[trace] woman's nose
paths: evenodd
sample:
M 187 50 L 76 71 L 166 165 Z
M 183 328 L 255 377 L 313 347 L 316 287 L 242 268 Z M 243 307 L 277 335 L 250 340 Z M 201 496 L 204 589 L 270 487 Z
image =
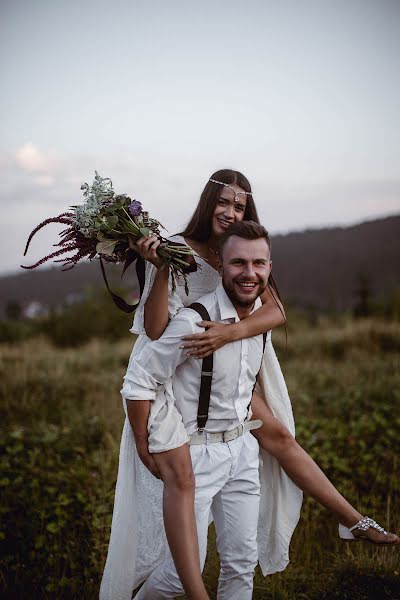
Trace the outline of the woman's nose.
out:
M 231 217 L 231 219 L 234 215 L 234 207 L 230 204 L 225 206 L 224 215 L 227 217 Z

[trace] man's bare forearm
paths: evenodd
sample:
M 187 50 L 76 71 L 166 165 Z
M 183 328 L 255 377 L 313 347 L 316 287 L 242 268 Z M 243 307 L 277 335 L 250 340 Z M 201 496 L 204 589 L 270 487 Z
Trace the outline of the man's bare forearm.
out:
M 147 424 L 150 411 L 150 400 L 127 400 L 127 409 L 128 417 L 136 442 L 140 442 L 147 441 L 148 435 Z
M 128 418 L 134 435 L 137 451 L 140 459 L 148 470 L 157 478 L 160 478 L 160 474 L 156 463 L 148 448 L 148 434 L 147 425 L 150 408 L 150 400 L 127 400 L 127 406 Z

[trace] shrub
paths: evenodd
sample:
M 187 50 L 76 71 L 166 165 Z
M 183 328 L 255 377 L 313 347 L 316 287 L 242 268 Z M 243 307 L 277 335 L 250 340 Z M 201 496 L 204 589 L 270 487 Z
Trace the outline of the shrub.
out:
M 96 595 L 82 595 L 82 588 L 96 590 L 98 576 L 98 566 L 95 552 L 97 547 L 95 523 L 103 510 L 96 501 L 96 486 L 100 467 L 93 451 L 103 439 L 104 431 L 97 419 L 83 421 L 80 429 L 43 424 L 34 431 L 26 431 L 21 428 L 9 432 L 0 446 L 1 453 L 2 523 L 0 538 L 2 581 L 7 581 L 7 597 L 24 597 L 28 591 L 30 598 L 90 598 Z

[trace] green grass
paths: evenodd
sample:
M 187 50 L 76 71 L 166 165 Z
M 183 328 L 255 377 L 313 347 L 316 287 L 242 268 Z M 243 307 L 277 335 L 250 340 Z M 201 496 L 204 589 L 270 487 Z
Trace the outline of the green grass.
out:
M 7 599 L 96 599 L 106 553 L 123 416 L 119 392 L 132 341 L 128 333 L 126 338 L 116 341 L 95 339 L 77 348 L 60 348 L 39 337 L 0 346 L 1 468 L 0 590 Z M 373 320 L 355 321 L 342 317 L 335 321 L 323 318 L 316 327 L 297 319 L 290 328 L 287 350 L 282 332 L 274 334 L 274 341 L 290 391 L 296 419 L 298 439 L 351 502 L 392 530 L 400 530 L 399 500 L 400 496 L 400 328 L 398 323 Z M 380 548 L 359 544 L 348 546 L 338 540 L 336 520 L 312 500 L 305 499 L 302 516 L 291 545 L 291 563 L 284 572 L 265 578 L 256 573 L 254 598 L 258 600 L 400 599 L 400 550 L 392 548 Z M 205 578 L 211 597 L 215 598 L 218 569 L 218 560 L 211 531 Z

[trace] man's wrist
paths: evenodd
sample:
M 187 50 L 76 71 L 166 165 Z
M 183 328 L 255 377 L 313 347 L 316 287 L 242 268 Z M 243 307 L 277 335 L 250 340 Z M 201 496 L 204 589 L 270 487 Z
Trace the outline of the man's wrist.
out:
M 145 433 L 139 433 L 141 434 L 134 433 L 134 435 L 135 441 L 137 445 L 141 445 L 148 444 L 148 434 L 147 432 Z

